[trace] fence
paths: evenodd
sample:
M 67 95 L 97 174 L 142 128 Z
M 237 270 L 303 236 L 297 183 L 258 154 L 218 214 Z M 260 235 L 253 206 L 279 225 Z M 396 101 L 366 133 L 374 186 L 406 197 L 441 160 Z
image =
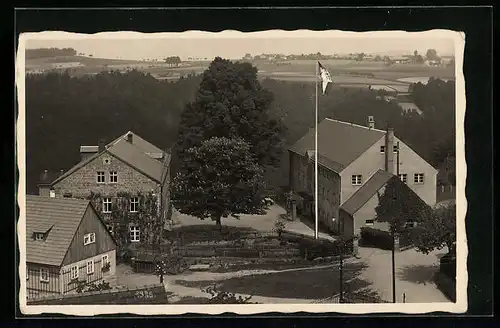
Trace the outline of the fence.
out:
M 102 280 L 104 272 L 102 271 L 101 260 L 96 260 L 94 263 L 94 272 L 87 274 L 87 267 L 85 262 L 78 266 L 78 277 L 73 279 L 71 276 L 71 269 L 69 268 L 66 270 L 62 271 L 57 267 L 44 267 L 33 265 L 28 265 L 27 272 L 27 299 L 34 299 L 54 295 L 64 294 L 70 292 L 75 291 L 78 286 L 82 284 L 88 284 Z
M 344 295 L 342 299 L 342 301 L 339 293 L 334 296 L 319 300 L 313 303 L 330 303 L 335 304 L 346 303 L 350 304 L 363 303 L 367 304 L 386 303 L 391 303 L 391 302 L 383 300 L 377 297 L 355 294 L 357 295 Z
M 56 295 L 61 293 L 60 276 L 59 272 L 59 268 L 53 267 L 43 267 L 35 266 L 28 264 L 27 267 L 27 279 L 26 283 L 27 289 L 27 298 L 30 299 L 51 295 Z M 42 279 L 42 271 L 44 271 L 44 276 Z
M 28 300 L 27 305 L 73 305 L 96 304 L 102 305 L 107 304 L 164 304 L 168 303 L 168 299 L 167 294 L 163 285 L 157 284 L 159 285 L 144 286 L 132 289 L 120 290 L 113 290 L 90 292 L 78 294 L 74 294 L 55 297 L 46 297 L 42 299 L 32 300 Z
M 72 278 L 71 267 L 61 273 L 63 292 L 64 293 L 75 291 L 80 284 L 85 284 L 85 285 L 99 281 L 103 279 L 103 274 L 104 274 L 101 263 L 101 260 L 95 260 L 94 263 L 94 269 L 92 273 L 87 274 L 87 266 L 85 262 L 81 265 L 78 266 L 78 274 L 77 278 Z

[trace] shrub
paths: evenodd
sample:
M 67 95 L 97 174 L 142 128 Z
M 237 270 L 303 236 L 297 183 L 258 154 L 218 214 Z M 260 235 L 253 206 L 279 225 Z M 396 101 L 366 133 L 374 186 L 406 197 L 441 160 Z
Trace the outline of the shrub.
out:
M 282 233 L 285 231 L 286 225 L 285 221 L 281 219 L 279 219 L 275 221 L 274 225 L 273 232 L 277 233 L 279 237 L 280 236 L 281 238 Z
M 445 275 L 449 278 L 453 280 L 457 279 L 456 278 L 456 255 L 450 252 L 442 257 L 441 256 L 440 263 L 440 272 Z
M 201 290 L 211 295 L 208 301 L 209 304 L 257 304 L 254 302 L 250 302 L 251 296 L 245 297 L 237 296 L 233 293 L 218 290 L 217 285 L 213 285 Z
M 387 231 L 376 229 L 369 227 L 362 227 L 360 235 L 360 246 L 369 246 L 378 248 L 386 250 L 393 250 L 393 239 L 391 233 Z M 399 246 L 404 247 L 410 245 L 412 241 L 410 237 L 411 231 L 410 229 L 404 229 L 399 235 Z
M 368 227 L 362 227 L 360 235 L 360 243 L 364 246 L 370 246 L 380 248 L 386 250 L 393 250 L 393 240 L 391 235 L 389 232 L 381 230 Z

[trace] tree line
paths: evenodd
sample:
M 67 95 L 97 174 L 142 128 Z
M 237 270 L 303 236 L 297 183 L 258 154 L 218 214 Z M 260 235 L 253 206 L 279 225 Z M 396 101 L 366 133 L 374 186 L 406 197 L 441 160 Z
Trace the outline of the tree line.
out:
M 25 55 L 27 60 L 28 59 L 43 58 L 47 57 L 66 56 L 75 56 L 77 55 L 77 51 L 75 49 L 71 48 L 39 48 L 37 49 L 26 49 Z
M 26 76 L 26 126 L 27 185 L 29 193 L 36 193 L 39 175 L 45 169 L 57 171 L 68 169 L 79 161 L 79 145 L 96 145 L 99 138 L 110 141 L 130 129 L 163 149 L 170 149 L 179 141 L 179 128 L 183 119 L 198 119 L 186 117 L 197 113 L 206 108 L 205 103 L 211 103 L 214 96 L 200 91 L 201 81 L 208 88 L 214 79 L 206 75 L 183 78 L 174 82 L 160 81 L 147 74 L 133 70 L 125 73 L 105 72 L 92 76 L 72 77 L 67 74 L 52 73 L 38 76 Z M 364 125 L 369 115 L 375 116 L 376 128 L 384 129 L 390 123 L 400 138 L 434 166 L 438 168 L 447 154 L 454 155 L 455 125 L 454 83 L 433 79 L 426 85 L 417 84 L 413 88 L 414 99 L 425 115 L 409 114 L 403 116 L 398 105 L 377 98 L 377 91 L 345 88 L 334 85 L 319 101 L 319 119 L 327 117 Z M 284 125 L 283 138 L 279 143 L 277 135 L 269 136 L 280 147 L 270 148 L 264 143 L 254 149 L 270 149 L 271 151 L 261 151 L 260 160 L 268 164 L 264 173 L 268 185 L 275 187 L 288 185 L 288 164 L 286 148 L 294 143 L 314 125 L 314 85 L 310 83 L 294 82 L 265 79 L 260 82 L 262 90 L 256 99 L 249 99 L 245 92 L 234 89 L 243 109 L 254 108 L 256 103 L 269 109 L 263 113 L 255 112 L 251 115 L 266 115 L 268 124 Z M 243 76 L 256 74 L 249 64 L 242 64 L 247 66 L 240 67 Z M 244 118 L 251 123 L 253 118 L 234 113 L 232 121 Z M 240 149 L 247 149 L 244 144 L 235 144 Z M 209 105 L 214 110 L 218 110 L 220 105 Z M 190 131 L 188 140 L 197 134 Z M 218 125 L 224 122 L 202 122 Z M 238 125 L 243 134 L 246 127 Z M 187 142 L 201 142 L 199 138 Z M 242 161 L 247 160 L 243 153 Z

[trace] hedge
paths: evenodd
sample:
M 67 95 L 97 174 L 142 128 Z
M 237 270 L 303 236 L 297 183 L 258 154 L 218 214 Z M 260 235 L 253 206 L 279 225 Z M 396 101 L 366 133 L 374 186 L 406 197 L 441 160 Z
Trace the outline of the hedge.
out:
M 386 250 L 393 250 L 393 239 L 391 233 L 387 231 L 382 230 L 369 227 L 361 227 L 360 240 L 359 242 L 360 246 L 365 246 L 374 247 Z M 405 247 L 411 245 L 410 230 L 406 230 L 399 234 L 399 247 Z
M 444 274 L 445 275 L 449 278 L 453 280 L 457 279 L 456 278 L 456 255 L 451 253 L 449 253 L 440 258 L 440 273 Z

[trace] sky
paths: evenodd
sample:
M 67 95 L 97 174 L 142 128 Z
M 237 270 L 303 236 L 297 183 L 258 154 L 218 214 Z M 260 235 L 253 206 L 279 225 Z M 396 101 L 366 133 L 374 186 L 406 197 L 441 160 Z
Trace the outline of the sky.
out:
M 79 53 L 91 54 L 95 57 L 104 58 L 141 59 L 160 59 L 170 56 L 180 56 L 183 61 L 191 57 L 212 59 L 217 56 L 232 59 L 242 58 L 247 52 L 253 55 L 265 53 L 297 54 L 308 53 L 336 54 L 363 52 L 384 55 L 393 55 L 412 54 L 416 50 L 424 55 L 428 48 L 436 49 L 439 55 L 452 55 L 454 51 L 454 44 L 452 39 L 441 36 L 412 38 L 408 37 L 370 37 L 366 36 L 346 37 L 303 37 L 291 32 L 284 37 L 274 37 L 263 34 L 251 37 L 218 37 L 214 34 L 210 37 L 177 37 L 167 36 L 159 38 L 148 35 L 128 37 L 122 34 L 119 38 L 111 35 L 104 38 L 85 37 L 58 39 L 59 38 L 29 39 L 26 43 L 26 48 L 73 48 Z

